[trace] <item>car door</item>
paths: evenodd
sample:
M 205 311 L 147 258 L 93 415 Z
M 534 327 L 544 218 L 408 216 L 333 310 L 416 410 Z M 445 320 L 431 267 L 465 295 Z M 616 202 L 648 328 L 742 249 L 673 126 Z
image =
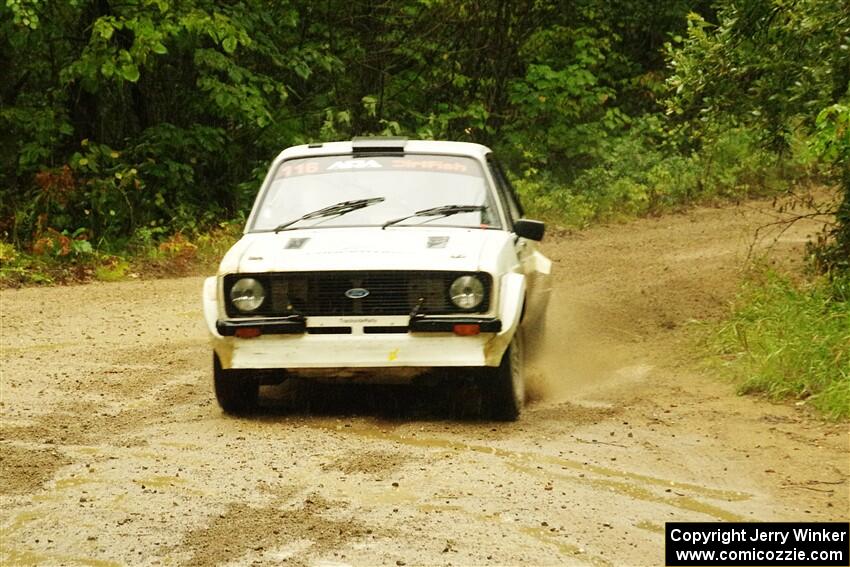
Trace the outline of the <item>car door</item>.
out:
M 540 252 L 538 242 L 517 235 L 514 239 L 514 246 L 522 271 L 526 277 L 526 290 L 525 323 L 535 324 L 541 320 L 546 309 L 551 291 L 551 261 Z M 493 154 L 489 154 L 487 161 L 493 178 L 496 183 L 500 199 L 508 218 L 509 230 L 513 231 L 513 223 L 517 220 L 524 217 L 524 212 L 511 184 L 503 169 Z

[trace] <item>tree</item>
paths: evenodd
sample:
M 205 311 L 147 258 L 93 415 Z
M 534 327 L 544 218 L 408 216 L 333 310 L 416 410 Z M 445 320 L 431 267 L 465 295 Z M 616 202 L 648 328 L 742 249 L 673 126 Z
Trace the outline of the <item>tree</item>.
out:
M 797 131 L 813 136 L 813 145 L 831 169 L 832 176 L 843 192 L 842 203 L 836 206 L 836 226 L 833 232 L 834 246 L 829 248 L 830 265 L 848 266 L 850 255 L 850 178 L 847 152 L 850 132 L 847 110 L 850 97 L 850 3 L 846 0 L 801 0 L 789 3 L 777 0 L 744 0 L 718 3 L 718 21 L 715 25 L 695 14 L 690 15 L 687 36 L 680 46 L 669 49 L 673 73 L 668 81 L 674 93 L 667 100 L 667 112 L 685 124 L 698 140 L 711 134 L 718 125 L 745 124 L 761 132 L 764 145 L 782 154 Z

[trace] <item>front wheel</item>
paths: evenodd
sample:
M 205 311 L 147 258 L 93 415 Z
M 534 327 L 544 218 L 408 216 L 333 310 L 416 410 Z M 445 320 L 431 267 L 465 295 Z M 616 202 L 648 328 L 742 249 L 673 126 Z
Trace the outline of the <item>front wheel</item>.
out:
M 247 376 L 243 372 L 223 369 L 217 354 L 213 353 L 213 371 L 215 395 L 218 402 L 223 411 L 229 414 L 240 414 L 250 412 L 256 405 L 259 392 L 259 379 Z
M 523 350 L 521 331 L 517 330 L 498 367 L 484 369 L 484 374 L 481 385 L 485 404 L 492 418 L 501 421 L 514 421 L 518 419 L 525 401 L 525 394 Z

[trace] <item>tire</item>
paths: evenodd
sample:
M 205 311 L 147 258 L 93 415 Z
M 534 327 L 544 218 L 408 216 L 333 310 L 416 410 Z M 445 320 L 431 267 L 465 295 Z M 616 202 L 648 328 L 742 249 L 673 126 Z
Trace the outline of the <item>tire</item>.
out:
M 521 335 L 521 331 L 517 330 L 498 367 L 484 369 L 482 389 L 483 396 L 491 418 L 500 421 L 516 421 L 521 413 L 525 398 L 523 347 Z
M 213 353 L 213 368 L 214 388 L 217 401 L 224 412 L 230 414 L 246 414 L 256 407 L 259 391 L 259 379 L 248 376 L 243 372 L 223 369 L 217 354 Z

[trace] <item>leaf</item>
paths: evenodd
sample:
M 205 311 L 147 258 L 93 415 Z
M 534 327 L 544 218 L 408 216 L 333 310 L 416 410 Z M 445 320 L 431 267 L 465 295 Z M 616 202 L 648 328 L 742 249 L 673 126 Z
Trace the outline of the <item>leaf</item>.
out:
M 237 45 L 237 41 L 235 37 L 229 36 L 222 41 L 222 46 L 226 53 L 231 54 L 235 52 Z
M 115 73 L 116 69 L 114 63 L 111 61 L 105 61 L 101 67 L 101 72 L 103 76 L 107 78 L 111 78 Z
M 138 81 L 140 77 L 140 73 L 138 67 L 134 64 L 129 64 L 121 67 L 120 72 L 121 76 L 126 80 L 134 83 Z
M 87 240 L 73 240 L 71 244 L 72 250 L 77 254 L 88 254 L 94 252 L 91 243 Z
M 303 79 L 308 79 L 312 72 L 309 66 L 302 61 L 296 61 L 293 65 L 293 69 L 298 76 Z
M 104 19 L 96 21 L 94 28 L 95 28 L 95 33 L 98 33 L 105 41 L 109 41 L 112 37 L 115 29 L 111 23 Z
M 365 95 L 361 100 L 365 109 L 366 109 L 368 115 L 374 117 L 376 114 L 377 102 L 377 98 L 370 95 Z

